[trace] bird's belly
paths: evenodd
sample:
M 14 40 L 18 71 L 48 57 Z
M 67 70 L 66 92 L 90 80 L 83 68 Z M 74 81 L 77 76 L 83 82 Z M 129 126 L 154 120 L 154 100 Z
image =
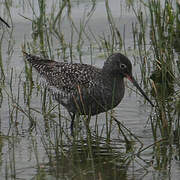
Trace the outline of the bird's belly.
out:
M 103 88 L 101 89 L 90 91 L 83 91 L 83 93 L 82 94 L 78 94 L 78 92 L 74 94 L 66 94 L 59 91 L 53 91 L 53 93 L 52 93 L 56 101 L 57 101 L 65 107 L 69 112 L 74 113 L 78 113 L 82 115 L 95 115 L 100 113 L 105 112 L 117 106 L 121 101 L 124 95 L 124 86 L 123 86 L 119 89 L 118 87 L 116 91 L 113 91 L 110 89 Z M 50 90 L 52 92 L 50 88 L 47 90 Z
M 76 113 L 78 113 L 82 115 L 95 115 L 100 113 L 105 112 L 117 106 L 121 101 L 124 95 L 124 90 L 122 91 L 114 94 L 111 92 L 97 92 L 93 94 L 87 94 L 84 96 L 80 96 L 71 98 L 71 100 L 69 100 L 67 104 L 61 103 L 63 105 L 67 108 L 69 112 Z
M 118 92 L 114 94 L 112 93 L 114 92 L 107 93 L 107 94 L 102 96 L 99 100 L 99 101 L 92 102 L 91 109 L 92 112 L 90 113 L 93 115 L 98 114 L 103 112 L 107 112 L 107 111 L 116 107 L 121 101 L 124 95 L 124 91 L 120 91 L 122 92 Z

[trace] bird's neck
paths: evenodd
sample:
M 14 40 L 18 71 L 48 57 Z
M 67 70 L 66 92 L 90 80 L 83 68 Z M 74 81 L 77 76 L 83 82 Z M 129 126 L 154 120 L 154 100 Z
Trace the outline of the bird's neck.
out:
M 114 76 L 113 76 L 110 74 L 105 74 L 107 75 L 103 75 L 103 91 L 105 91 L 106 96 L 105 98 L 107 102 L 108 100 L 108 103 L 106 103 L 111 105 L 112 106 L 108 108 L 110 108 L 114 107 L 118 105 L 122 99 L 124 95 L 125 89 L 124 81 L 123 77 L 119 76 L 120 77 Z
M 123 76 L 119 71 L 114 64 L 110 63 L 108 63 L 106 62 L 103 67 L 102 70 L 102 77 L 104 86 L 110 90 L 114 90 L 119 91 L 120 89 L 124 90 L 124 78 Z
M 123 89 L 124 87 L 124 80 L 123 76 L 120 75 L 122 74 L 117 74 L 113 72 L 105 72 L 101 71 L 103 72 L 102 74 L 103 84 L 107 87 L 112 90 L 115 89 Z

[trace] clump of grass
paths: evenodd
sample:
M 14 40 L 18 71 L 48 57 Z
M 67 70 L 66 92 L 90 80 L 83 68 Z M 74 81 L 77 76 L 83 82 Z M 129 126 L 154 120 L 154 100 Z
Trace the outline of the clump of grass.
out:
M 174 115 L 173 111 L 174 107 L 172 100 L 175 92 L 174 85 L 177 74 L 175 70 L 175 66 L 173 46 L 175 40 L 174 37 L 176 28 L 176 14 L 177 12 L 173 10 L 172 2 L 166 0 L 162 9 L 162 4 L 158 1 L 153 1 L 148 3 L 149 7 L 151 20 L 151 33 L 150 35 L 153 48 L 154 56 L 154 60 L 153 64 L 154 66 L 154 70 L 151 77 L 152 77 L 154 84 L 154 88 L 156 92 L 155 98 L 158 105 L 156 109 L 157 121 L 162 137 L 170 138 L 171 139 L 173 128 L 174 119 Z
M 179 30 L 178 31 L 179 23 L 178 15 L 179 9 L 179 4 L 174 5 L 171 1 L 167 0 L 163 2 L 159 1 L 150 1 L 146 4 L 141 2 L 141 6 L 146 10 L 142 11 L 140 8 L 137 12 L 133 6 L 133 11 L 135 12 L 139 25 L 138 27 L 133 24 L 134 39 L 138 39 L 141 36 L 142 41 L 138 41 L 139 52 L 141 61 L 141 70 L 143 82 L 145 87 L 148 87 L 149 82 L 146 75 L 149 75 L 151 79 L 151 84 L 152 88 L 151 93 L 155 100 L 156 104 L 155 113 L 151 121 L 152 130 L 155 142 L 159 139 L 158 130 L 162 138 L 168 139 L 171 144 L 174 134 L 174 130 L 180 131 L 179 127 L 174 128 L 174 124 L 178 124 L 179 122 L 178 113 L 176 109 L 178 103 L 179 91 L 179 84 L 176 79 L 179 77 L 179 71 L 177 71 L 175 60 L 177 57 L 174 52 L 174 49 L 176 49 L 176 42 Z M 150 39 L 150 44 L 147 44 L 148 38 Z M 149 17 L 145 16 L 149 13 Z M 146 28 L 148 24 L 150 28 Z M 150 36 L 146 36 L 147 33 Z
M 111 10 L 109 6 L 109 2 L 110 1 L 106 0 L 105 3 L 107 17 L 109 28 L 109 34 L 108 36 L 103 33 L 102 34 L 99 39 L 99 40 L 101 43 L 101 49 L 103 49 L 105 54 L 107 53 L 107 55 L 113 54 L 112 53 L 116 50 L 121 50 L 124 44 L 123 43 L 122 37 L 120 32 L 115 22 L 115 18 L 114 20 Z

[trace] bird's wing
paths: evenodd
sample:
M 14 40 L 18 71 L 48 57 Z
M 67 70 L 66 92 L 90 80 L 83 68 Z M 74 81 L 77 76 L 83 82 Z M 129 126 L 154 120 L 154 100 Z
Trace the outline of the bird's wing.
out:
M 26 58 L 32 65 L 42 76 L 45 81 L 43 81 L 49 89 L 53 91 L 57 91 L 67 95 L 76 93 L 80 91 L 82 92 L 88 89 L 88 91 L 89 91 L 99 84 L 98 79 L 102 79 L 97 77 L 101 76 L 100 69 L 99 69 L 89 65 L 76 63 L 72 64 L 60 62 L 58 62 L 50 60 L 46 60 L 39 58 L 40 57 L 29 55 L 31 54 L 24 53 L 24 54 Z

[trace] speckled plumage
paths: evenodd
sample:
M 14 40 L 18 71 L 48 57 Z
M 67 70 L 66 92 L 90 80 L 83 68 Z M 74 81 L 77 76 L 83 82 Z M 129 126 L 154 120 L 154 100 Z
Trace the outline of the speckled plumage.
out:
M 73 130 L 73 125 L 74 119 L 76 114 L 85 115 L 94 115 L 103 112 L 107 111 L 117 106 L 123 98 L 125 89 L 124 82 L 124 77 L 126 77 L 133 82 L 136 87 L 138 86 L 134 79 L 132 75 L 132 67 L 131 63 L 128 58 L 118 52 L 108 57 L 108 59 L 106 60 L 102 69 L 97 68 L 93 66 L 85 64 L 57 62 L 52 60 L 42 59 L 36 56 L 31 55 L 24 52 L 24 56 L 30 63 L 40 74 L 44 80 L 43 83 L 53 95 L 57 101 L 65 107 L 66 107 L 71 116 L 72 120 L 71 126 L 71 130 Z

